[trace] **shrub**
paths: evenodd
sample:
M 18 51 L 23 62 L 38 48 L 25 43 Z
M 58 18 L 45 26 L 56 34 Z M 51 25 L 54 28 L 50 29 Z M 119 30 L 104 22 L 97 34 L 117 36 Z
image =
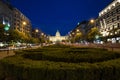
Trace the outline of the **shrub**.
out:
M 79 48 L 64 48 L 64 45 L 63 48 L 60 47 L 56 48 L 51 47 L 39 49 L 19 51 L 15 52 L 18 53 L 17 55 L 0 60 L 0 80 L 2 80 L 2 78 L 9 76 L 14 79 L 11 80 L 120 80 L 120 57 L 119 53 L 113 52 L 109 52 L 106 50 L 102 51 L 101 49 L 97 49 L 95 52 L 96 49 L 92 49 L 84 48 L 85 49 Z
M 48 49 L 50 48 L 44 49 L 45 48 L 41 49 L 36 51 L 37 50 L 31 51 L 32 50 L 28 51 L 23 52 L 23 54 L 24 52 L 23 57 L 30 59 L 37 60 L 46 60 L 58 62 L 65 62 L 74 63 L 87 62 L 92 63 L 105 61 L 118 58 L 120 57 L 120 53 L 114 52 L 110 52 L 106 50 L 103 51 L 103 49 L 89 48 L 91 49 L 87 48 L 73 48 L 75 49 L 71 48 L 66 48 L 62 49 L 64 48 L 60 49 L 62 48 L 55 49 L 57 48 L 53 49 Z

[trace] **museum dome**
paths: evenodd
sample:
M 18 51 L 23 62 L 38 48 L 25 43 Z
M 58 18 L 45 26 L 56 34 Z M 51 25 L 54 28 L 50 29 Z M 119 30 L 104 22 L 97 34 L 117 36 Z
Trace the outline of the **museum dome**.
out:
M 61 36 L 59 31 L 57 29 L 56 36 Z

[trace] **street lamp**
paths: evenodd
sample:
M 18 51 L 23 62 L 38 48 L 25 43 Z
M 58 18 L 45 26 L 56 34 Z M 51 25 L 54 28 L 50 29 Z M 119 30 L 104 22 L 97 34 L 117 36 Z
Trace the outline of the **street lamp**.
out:
M 44 36 L 44 33 L 41 33 L 42 36 Z
M 78 32 L 79 32 L 79 29 L 75 30 Z
M 22 32 L 25 30 L 23 29 L 25 25 L 26 27 L 27 24 L 24 20 L 22 23 Z
M 38 33 L 39 31 L 40 30 L 36 29 L 35 32 Z
M 95 21 L 96 20 L 92 19 L 91 18 L 90 23 L 94 23 Z
M 39 33 L 38 35 L 39 30 L 37 29 L 35 29 L 35 36 L 36 38 L 39 37 Z
M 24 20 L 22 24 L 25 25 L 27 24 Z

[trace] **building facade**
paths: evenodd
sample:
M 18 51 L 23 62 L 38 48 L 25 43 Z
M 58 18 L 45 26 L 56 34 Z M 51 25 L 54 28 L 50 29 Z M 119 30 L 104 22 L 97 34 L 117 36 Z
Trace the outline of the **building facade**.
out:
M 57 29 L 56 35 L 54 36 L 50 36 L 49 39 L 50 41 L 55 42 L 60 42 L 64 40 L 67 40 L 68 37 L 66 36 L 61 36 L 59 31 Z
M 98 17 L 99 25 L 100 33 L 102 34 L 102 38 L 103 36 L 106 40 L 108 42 L 116 43 L 116 42 L 120 43 L 120 0 L 115 0 L 105 8 L 99 13 L 99 19 Z
M 3 24 L 9 26 L 9 29 L 16 30 L 17 30 L 27 35 L 31 35 L 31 31 L 32 27 L 31 22 L 23 13 L 16 8 L 12 6 L 9 2 L 6 1 L 8 0 L 0 0 L 0 24 Z M 7 31 L 7 28 L 6 29 Z
M 13 25 L 13 8 L 10 4 L 5 2 L 1 0 L 0 1 L 0 24 L 8 25 L 8 26 L 12 27 Z
M 80 43 L 81 41 L 81 43 L 84 42 L 88 41 L 88 35 L 87 37 L 88 33 L 92 30 L 90 29 L 96 26 L 95 23 L 95 19 L 93 24 L 92 22 L 91 24 L 91 21 L 83 21 L 77 24 L 77 25 L 69 34 L 69 41 L 70 39 L 73 43 L 76 42 Z
M 21 12 L 16 8 L 14 8 L 13 11 L 14 18 L 13 16 L 14 20 L 13 21 L 13 29 L 15 29 L 23 33 L 31 35 L 32 25 L 31 26 L 31 21 Z

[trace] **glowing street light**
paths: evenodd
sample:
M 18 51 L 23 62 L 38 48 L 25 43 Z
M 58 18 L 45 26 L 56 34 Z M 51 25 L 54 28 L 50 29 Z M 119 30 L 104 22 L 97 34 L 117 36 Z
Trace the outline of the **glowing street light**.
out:
M 75 30 L 78 32 L 79 32 L 79 29 Z
M 22 32 L 24 32 L 24 28 L 27 24 L 24 20 L 22 23 Z
M 97 35 L 94 37 L 97 39 L 99 39 L 99 36 Z
M 40 30 L 36 29 L 35 32 L 38 33 L 39 31 Z
M 92 19 L 91 18 L 90 23 L 94 23 L 95 21 L 96 20 Z
M 43 36 L 44 34 L 45 33 L 40 34 Z
M 24 21 L 21 23 L 24 25 L 28 24 Z

